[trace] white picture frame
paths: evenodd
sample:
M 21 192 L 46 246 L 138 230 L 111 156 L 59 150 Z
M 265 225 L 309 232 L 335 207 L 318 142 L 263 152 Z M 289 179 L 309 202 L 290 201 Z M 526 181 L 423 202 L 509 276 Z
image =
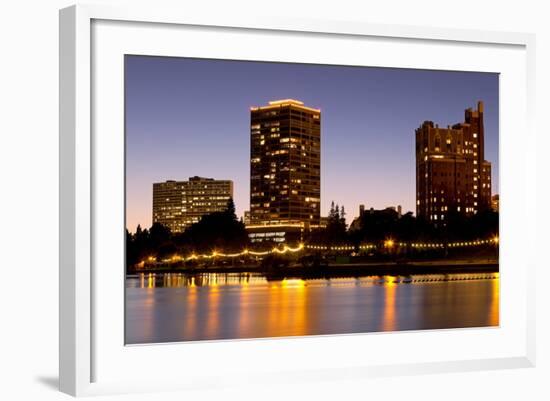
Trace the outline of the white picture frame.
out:
M 283 361 L 275 361 L 271 370 L 264 366 L 255 367 L 254 372 L 244 369 L 238 372 L 253 376 L 257 382 L 294 381 L 298 370 L 300 381 L 347 377 L 360 378 L 390 375 L 446 372 L 535 366 L 534 280 L 526 280 L 527 273 L 533 278 L 537 258 L 528 236 L 516 237 L 519 227 L 534 232 L 536 213 L 534 206 L 536 179 L 534 152 L 535 135 L 533 127 L 534 93 L 534 35 L 518 33 L 493 32 L 382 25 L 343 21 L 325 21 L 244 17 L 240 20 L 202 15 L 187 15 L 184 11 L 149 8 L 113 8 L 106 6 L 77 5 L 60 11 L 60 360 L 60 390 L 73 395 L 84 395 L 174 389 L 199 389 L 214 385 L 230 385 L 230 365 L 209 375 L 198 367 L 186 373 L 185 380 L 173 375 L 151 377 L 148 382 L 112 372 L 103 379 L 101 369 L 108 362 L 118 370 L 120 360 L 110 359 L 108 344 L 113 335 L 105 328 L 107 320 L 120 317 L 120 308 L 111 316 L 105 318 L 95 292 L 106 283 L 106 275 L 93 270 L 101 256 L 97 254 L 93 239 L 104 226 L 97 218 L 101 212 L 95 193 L 102 184 L 97 178 L 98 153 L 105 149 L 105 144 L 95 142 L 93 126 L 99 126 L 93 96 L 97 95 L 92 84 L 95 69 L 102 68 L 94 56 L 116 22 L 137 24 L 135 34 L 145 27 L 158 26 L 158 35 L 172 34 L 162 30 L 191 27 L 217 30 L 214 36 L 225 29 L 250 35 L 260 31 L 267 34 L 304 35 L 329 41 L 333 36 L 344 40 L 381 39 L 390 42 L 409 41 L 440 46 L 484 47 L 511 48 L 518 70 L 509 72 L 510 84 L 500 97 L 510 94 L 513 87 L 522 93 L 517 101 L 522 108 L 517 121 L 504 121 L 501 130 L 509 147 L 517 149 L 516 170 L 502 168 L 503 189 L 522 182 L 522 191 L 510 191 L 501 204 L 504 211 L 521 208 L 521 214 L 503 214 L 504 225 L 500 237 L 502 261 L 513 260 L 521 250 L 531 250 L 520 272 L 508 271 L 519 291 L 518 307 L 502 305 L 519 318 L 517 322 L 509 322 L 511 335 L 498 345 L 496 330 L 508 331 L 506 324 L 497 329 L 397 334 L 370 335 L 367 340 L 383 343 L 388 336 L 423 336 L 435 342 L 442 335 L 449 338 L 467 337 L 469 342 L 482 335 L 497 345 L 487 353 L 476 351 L 462 359 L 458 358 L 421 360 L 413 352 L 404 363 L 373 356 L 374 363 L 364 363 L 351 357 L 330 367 L 331 352 L 317 369 L 310 364 L 297 365 L 294 370 L 285 370 Z M 202 352 L 220 352 L 252 358 L 240 352 L 258 353 L 260 347 L 264 356 L 278 353 L 309 352 L 313 355 L 322 340 L 325 347 L 340 347 L 342 342 L 360 344 L 367 336 L 331 336 L 320 339 L 263 340 L 204 343 L 187 347 L 186 352 L 191 355 L 199 347 Z M 141 358 L 167 358 L 177 345 L 134 347 L 132 351 Z M 104 39 L 93 40 L 94 24 L 105 22 L 107 29 L 97 34 Z M 522 130 L 523 146 L 510 137 L 511 127 Z M 512 162 L 505 147 L 500 162 L 504 167 Z M 105 293 L 112 295 L 120 281 L 119 276 Z M 124 157 L 113 152 L 100 163 L 110 163 L 111 158 Z M 411 68 L 430 68 L 430 60 L 423 65 L 411 63 Z M 142 46 L 153 46 L 156 33 L 147 36 L 152 43 Z M 107 236 L 123 236 L 123 226 L 120 230 Z M 121 358 L 138 358 L 121 352 Z M 116 338 L 115 342 L 123 348 L 122 338 Z M 129 30 L 128 25 L 114 30 Z M 507 105 L 501 112 L 512 111 Z M 170 52 L 167 46 L 160 54 Z M 113 36 L 113 50 L 117 42 Z M 503 352 L 508 345 L 510 352 Z

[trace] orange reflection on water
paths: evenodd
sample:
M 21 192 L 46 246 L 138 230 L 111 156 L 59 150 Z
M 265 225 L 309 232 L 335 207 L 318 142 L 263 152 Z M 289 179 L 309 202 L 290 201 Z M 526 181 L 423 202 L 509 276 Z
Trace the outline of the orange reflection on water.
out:
M 491 293 L 492 293 L 490 305 L 488 309 L 488 324 L 491 326 L 499 326 L 499 308 L 500 282 L 499 274 L 497 272 L 494 277 L 491 281 Z
M 169 273 L 163 274 L 143 273 L 133 279 L 134 285 L 128 287 L 127 339 L 129 343 L 292 336 L 362 332 L 467 327 L 499 326 L 499 275 L 489 274 L 428 275 L 414 276 L 405 281 L 399 277 L 391 276 L 359 278 L 312 279 L 308 280 L 292 279 L 269 281 L 266 277 L 252 273 L 240 274 L 222 274 L 216 273 L 194 274 Z M 173 287 L 168 290 L 161 287 Z
M 240 333 L 246 333 L 249 325 L 250 319 L 249 320 L 250 310 L 249 312 L 250 306 L 249 300 L 250 296 L 250 289 L 247 281 L 243 281 L 241 285 L 240 298 L 239 322 L 238 325 Z
M 140 286 L 145 289 L 144 296 L 141 300 L 141 307 L 145 314 L 142 321 L 142 335 L 148 337 L 152 337 L 154 336 L 156 321 L 155 323 L 154 313 L 156 301 L 155 292 L 154 290 L 155 286 L 155 275 L 152 273 L 146 274 L 141 273 L 139 278 L 140 282 Z
M 290 314 L 288 323 L 293 329 L 299 331 L 296 333 L 292 333 L 288 335 L 302 335 L 307 334 L 307 315 L 306 306 L 307 302 L 306 291 L 306 282 L 303 280 L 283 280 L 282 285 L 282 289 L 290 294 Z
M 184 333 L 184 337 L 191 337 L 195 334 L 196 328 L 196 323 L 198 318 L 197 313 L 197 288 L 195 284 L 195 278 L 191 276 L 188 286 L 188 290 L 186 293 L 187 295 L 185 299 L 187 311 L 185 315 L 185 322 L 183 327 Z
M 395 282 L 396 277 L 388 276 L 384 276 L 385 283 L 384 284 L 384 311 L 383 316 L 382 327 L 383 331 L 396 331 L 396 322 L 395 311 L 396 309 L 395 300 L 397 285 Z
M 286 279 L 276 284 L 269 285 L 268 318 L 268 332 L 273 333 L 272 336 L 297 336 L 307 334 L 307 315 L 306 311 L 307 299 L 307 287 L 305 281 L 300 279 Z
M 163 275 L 163 287 L 171 288 L 172 287 L 176 287 L 178 284 L 177 279 L 182 276 L 180 275 L 168 273 Z
M 206 337 L 209 338 L 215 337 L 218 331 L 220 320 L 220 308 L 219 306 L 220 290 L 218 287 L 217 281 L 214 279 L 209 285 L 207 297 L 208 308 L 206 326 Z

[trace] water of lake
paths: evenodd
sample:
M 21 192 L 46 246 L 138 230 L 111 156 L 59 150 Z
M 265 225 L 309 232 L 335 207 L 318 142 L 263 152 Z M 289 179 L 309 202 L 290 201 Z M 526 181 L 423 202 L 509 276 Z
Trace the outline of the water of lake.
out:
M 210 273 L 189 275 L 188 274 L 144 274 L 126 277 L 126 344 L 228 339 L 335 334 L 387 331 L 499 326 L 499 273 L 423 275 L 405 277 L 385 276 L 304 280 L 292 279 L 269 281 L 261 275 L 250 273 Z

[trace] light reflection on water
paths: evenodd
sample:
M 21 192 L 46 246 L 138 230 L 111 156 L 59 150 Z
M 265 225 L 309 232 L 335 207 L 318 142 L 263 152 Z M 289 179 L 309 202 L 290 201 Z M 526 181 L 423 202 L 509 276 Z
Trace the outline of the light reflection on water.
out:
M 499 274 L 495 273 L 403 276 L 370 276 L 354 278 L 268 280 L 259 273 L 211 273 L 195 274 L 169 273 L 163 274 L 140 274 L 126 278 L 126 342 L 130 344 L 140 343 L 270 337 L 447 328 L 494 326 L 499 325 Z

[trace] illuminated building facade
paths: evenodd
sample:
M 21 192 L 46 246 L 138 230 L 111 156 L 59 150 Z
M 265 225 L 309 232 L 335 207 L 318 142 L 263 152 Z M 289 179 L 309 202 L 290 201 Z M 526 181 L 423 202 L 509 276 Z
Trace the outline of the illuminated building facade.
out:
M 244 211 L 243 218 L 243 223 L 246 225 L 250 225 L 250 211 Z
M 229 180 L 217 180 L 195 176 L 196 177 L 190 177 L 188 181 L 169 181 L 153 184 L 153 223 L 160 223 L 169 228 L 174 233 L 178 233 L 182 232 L 189 226 L 199 221 L 202 216 L 215 212 L 224 211 L 227 207 L 229 199 L 233 197 L 233 182 Z
M 498 212 L 499 212 L 499 194 L 496 194 L 491 197 L 491 206 L 493 211 Z
M 298 100 L 287 99 L 269 102 L 267 106 L 251 107 L 250 214 L 248 229 L 252 241 L 271 240 L 277 242 L 290 242 L 300 239 L 304 231 L 320 226 L 320 182 L 321 110 L 308 107 Z
M 479 101 L 476 110 L 469 109 L 465 110 L 465 121 L 443 129 L 429 121 L 425 121 L 416 131 L 416 186 L 417 216 L 422 217 L 438 225 L 444 225 L 450 212 L 457 212 L 468 216 L 491 207 L 491 164 L 484 159 L 484 139 L 483 102 Z

